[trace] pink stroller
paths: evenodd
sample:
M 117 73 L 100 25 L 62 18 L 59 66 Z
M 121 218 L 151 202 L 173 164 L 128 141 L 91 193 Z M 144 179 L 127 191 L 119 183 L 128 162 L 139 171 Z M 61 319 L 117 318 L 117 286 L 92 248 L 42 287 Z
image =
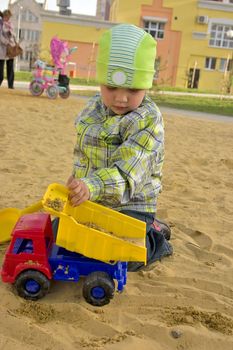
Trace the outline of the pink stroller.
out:
M 33 72 L 33 79 L 30 84 L 29 89 L 33 96 L 40 96 L 45 90 L 47 95 L 49 99 L 56 99 L 58 95 L 62 98 L 68 98 L 70 94 L 69 79 L 65 72 L 66 65 L 69 60 L 71 54 L 77 49 L 76 47 L 69 49 L 68 47 L 68 43 L 63 41 L 59 39 L 56 36 L 51 39 L 50 45 L 50 49 L 53 62 L 54 66 L 48 65 L 45 61 L 37 60 L 34 65 L 35 69 Z

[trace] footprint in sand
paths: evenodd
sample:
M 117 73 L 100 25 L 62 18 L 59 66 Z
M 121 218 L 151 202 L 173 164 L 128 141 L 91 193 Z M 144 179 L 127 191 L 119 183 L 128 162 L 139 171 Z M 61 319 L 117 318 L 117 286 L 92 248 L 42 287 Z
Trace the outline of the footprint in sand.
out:
M 230 267 L 232 266 L 232 259 L 226 258 L 228 257 L 221 255 L 223 254 L 218 254 L 201 249 L 197 246 L 192 244 L 192 243 L 189 242 L 186 244 L 188 249 L 194 253 L 199 262 L 205 263 L 206 265 L 214 267 L 216 264 L 220 264 L 225 266 Z
M 220 244 L 216 245 L 213 247 L 213 251 L 217 253 L 223 254 L 227 256 L 231 259 L 233 259 L 233 249 L 230 248 L 223 245 L 218 245 Z
M 228 267 L 232 266 L 232 258 L 229 253 L 230 253 L 233 254 L 232 250 L 225 247 L 221 246 L 224 252 L 229 252 L 224 256 L 220 250 L 220 245 L 217 250 L 215 246 L 214 247 L 212 240 L 209 236 L 202 232 L 197 230 L 193 230 L 188 228 L 181 224 L 176 224 L 176 227 L 191 238 L 195 242 L 186 242 L 186 247 L 195 254 L 195 255 L 198 260 L 207 264 L 211 263 L 211 264 L 220 263 Z
M 224 164 L 229 170 L 232 170 L 233 168 L 233 160 L 231 159 L 220 159 L 220 163 Z
M 177 223 L 176 226 L 176 227 L 187 235 L 194 240 L 195 243 L 201 248 L 209 251 L 212 246 L 212 239 L 207 235 L 201 231 L 198 230 L 194 230 L 190 228 L 188 228 L 181 224 Z

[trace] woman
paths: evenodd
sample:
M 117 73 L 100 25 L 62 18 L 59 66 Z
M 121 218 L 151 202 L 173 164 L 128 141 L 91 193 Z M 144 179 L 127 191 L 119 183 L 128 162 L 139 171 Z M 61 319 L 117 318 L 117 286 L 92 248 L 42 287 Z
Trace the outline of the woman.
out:
M 4 78 L 4 65 L 6 60 L 6 68 L 7 74 L 8 88 L 10 89 L 14 89 L 14 60 L 13 58 L 9 59 L 7 56 L 7 44 L 12 44 L 12 42 L 14 46 L 14 38 L 13 27 L 10 21 L 12 14 L 10 10 L 6 10 L 2 12 L 0 12 L 0 85 L 1 85 Z

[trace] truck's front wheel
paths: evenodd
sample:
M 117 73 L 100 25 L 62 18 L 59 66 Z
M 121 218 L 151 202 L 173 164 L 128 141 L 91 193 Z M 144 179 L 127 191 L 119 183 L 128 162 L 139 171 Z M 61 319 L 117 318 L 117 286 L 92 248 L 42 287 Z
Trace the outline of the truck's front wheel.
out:
M 113 298 L 114 294 L 115 287 L 113 279 L 107 273 L 100 271 L 96 272 L 94 272 L 88 275 L 85 281 L 84 280 L 83 291 L 83 295 L 87 302 L 95 306 L 102 306 L 108 304 L 112 298 Z
M 16 289 L 18 293 L 18 295 L 26 299 L 33 300 L 37 300 L 43 297 L 48 293 L 50 286 L 50 282 L 48 278 L 42 273 L 38 271 L 32 270 L 28 270 L 26 271 L 21 273 L 17 278 L 15 284 Z

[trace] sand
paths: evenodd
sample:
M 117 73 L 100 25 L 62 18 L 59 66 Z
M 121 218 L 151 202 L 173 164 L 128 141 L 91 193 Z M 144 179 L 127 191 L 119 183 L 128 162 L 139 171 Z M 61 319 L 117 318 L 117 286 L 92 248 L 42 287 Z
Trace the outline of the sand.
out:
M 205 350 L 233 349 L 233 154 L 233 124 L 219 121 L 200 120 L 180 115 L 164 114 L 166 133 L 166 159 L 164 167 L 164 189 L 160 197 L 158 215 L 172 226 L 172 242 L 174 249 L 173 256 L 156 263 L 143 271 L 135 273 L 129 273 L 126 288 L 122 294 L 116 293 L 110 304 L 102 308 L 96 308 L 86 303 L 82 296 L 82 281 L 75 283 L 53 282 L 49 295 L 37 302 L 28 302 L 17 296 L 11 286 L 0 282 L 0 349 L 9 350 L 71 350 L 75 349 L 122 350 Z M 39 200 L 50 183 L 55 182 L 64 184 L 71 171 L 73 147 L 75 141 L 74 120 L 84 101 L 73 96 L 68 99 L 49 100 L 46 96 L 32 97 L 28 91 L 11 90 L 0 88 L 0 209 L 7 207 L 23 208 Z M 0 245 L 0 262 L 1 263 L 7 245 Z

